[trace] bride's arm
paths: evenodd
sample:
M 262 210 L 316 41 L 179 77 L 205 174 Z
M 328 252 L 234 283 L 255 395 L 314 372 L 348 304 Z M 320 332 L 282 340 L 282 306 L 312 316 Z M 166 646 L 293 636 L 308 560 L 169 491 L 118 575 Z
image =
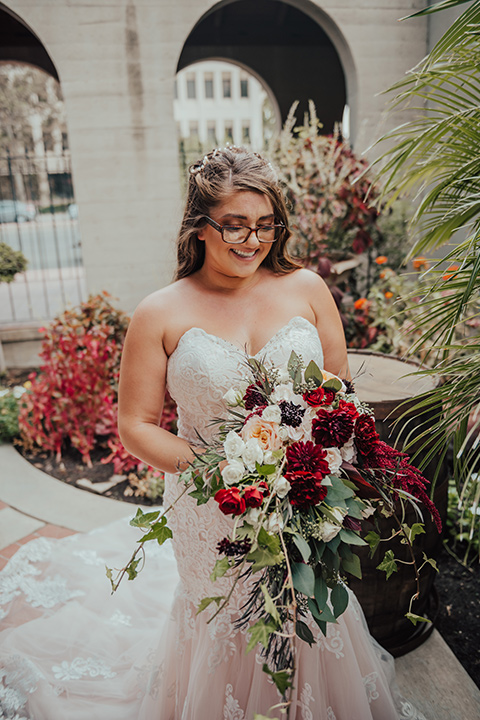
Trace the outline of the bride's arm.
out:
M 301 279 L 309 294 L 310 304 L 316 317 L 316 325 L 322 345 L 324 356 L 324 369 L 344 379 L 351 379 L 348 363 L 346 343 L 343 325 L 337 307 L 330 291 L 324 280 L 316 274 L 310 271 L 300 271 L 304 274 Z
M 163 329 L 161 319 L 166 316 L 164 310 L 155 298 L 149 297 L 139 305 L 129 325 L 122 356 L 120 377 L 118 427 L 122 443 L 129 452 L 151 466 L 169 472 L 176 472 L 187 467 L 188 461 L 194 458 L 193 452 L 186 441 L 159 427 L 164 401 L 166 382 L 167 357 L 163 343 Z

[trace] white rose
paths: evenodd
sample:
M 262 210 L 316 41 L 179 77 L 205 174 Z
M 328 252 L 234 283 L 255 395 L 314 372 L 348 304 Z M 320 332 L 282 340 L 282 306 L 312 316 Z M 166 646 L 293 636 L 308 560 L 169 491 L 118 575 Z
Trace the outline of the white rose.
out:
M 245 521 L 255 527 L 258 523 L 260 519 L 261 512 L 261 508 L 250 508 L 245 515 Z
M 281 440 L 284 441 L 288 440 L 289 436 L 288 434 L 287 427 L 282 425 L 282 426 L 279 427 L 278 433 Z
M 284 524 L 283 517 L 279 513 L 275 512 L 270 515 L 268 519 L 268 523 L 267 528 L 268 532 L 278 533 L 280 531 L 284 529 Z
M 330 448 L 326 448 L 326 460 L 329 466 L 330 472 L 331 473 L 336 475 L 339 471 L 343 461 L 341 453 L 338 448 L 334 447 Z
M 302 424 L 297 427 L 290 426 L 286 426 L 287 434 L 288 438 L 294 442 L 298 442 L 304 439 L 305 435 L 305 429 Z
M 292 402 L 302 407 L 306 407 L 306 403 L 304 401 L 302 396 L 294 393 L 293 386 L 290 382 L 289 384 L 284 384 L 278 385 L 272 394 L 271 399 L 276 403 L 283 401 Z
M 223 398 L 227 404 L 231 406 L 235 406 L 239 404 L 239 401 L 243 400 L 243 395 L 240 394 L 239 391 L 233 388 L 231 388 L 224 394 Z
M 284 477 L 280 475 L 274 482 L 273 486 L 273 490 L 280 499 L 284 498 L 290 490 L 291 486 L 290 482 Z
M 322 540 L 327 543 L 333 539 L 341 531 L 341 527 L 332 523 L 328 521 L 323 521 L 320 527 L 320 535 Z
M 263 463 L 267 465 L 272 465 L 276 464 L 276 461 L 273 455 L 272 451 L 268 450 L 264 452 Z
M 223 444 L 225 453 L 228 460 L 229 459 L 238 458 L 242 453 L 245 447 L 245 444 L 241 437 L 234 431 L 230 431 L 227 435 L 225 440 Z
M 239 482 L 242 478 L 245 472 L 245 468 L 242 462 L 238 460 L 233 459 L 222 469 L 221 474 L 225 485 L 233 485 Z
M 277 405 L 269 405 L 262 411 L 262 419 L 270 422 L 274 422 L 279 424 L 281 421 L 281 408 Z
M 355 463 L 356 459 L 356 449 L 354 445 L 354 440 L 352 436 L 349 441 L 345 445 L 340 448 L 340 452 L 343 460 L 350 463 Z
M 344 518 L 347 513 L 347 511 L 342 509 L 343 508 L 335 507 L 330 511 L 330 513 L 338 523 L 342 524 Z
M 242 459 L 249 471 L 253 472 L 256 467 L 256 463 L 263 464 L 263 451 L 261 447 L 256 438 L 249 438 L 245 444 L 244 449 L 242 453 Z

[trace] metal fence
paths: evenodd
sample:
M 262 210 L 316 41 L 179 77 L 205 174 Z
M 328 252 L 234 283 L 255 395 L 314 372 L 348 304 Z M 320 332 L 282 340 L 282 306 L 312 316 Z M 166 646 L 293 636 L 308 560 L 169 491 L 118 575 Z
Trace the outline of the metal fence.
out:
M 26 153 L 21 156 L 0 155 L 0 241 L 23 253 L 28 261 L 27 271 L 17 275 L 12 283 L 0 283 L 0 324 L 51 319 L 68 305 L 79 304 L 86 296 L 77 206 L 75 202 L 72 183 L 70 154 L 65 151 L 61 153 L 47 153 L 41 156 Z

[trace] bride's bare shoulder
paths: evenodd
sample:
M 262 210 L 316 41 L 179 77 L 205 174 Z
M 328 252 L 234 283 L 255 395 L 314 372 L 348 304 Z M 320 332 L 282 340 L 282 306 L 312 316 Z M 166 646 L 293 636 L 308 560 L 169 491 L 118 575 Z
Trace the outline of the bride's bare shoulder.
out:
M 301 268 L 285 275 L 278 276 L 284 284 L 289 286 L 289 289 L 302 294 L 319 296 L 329 292 L 328 288 L 325 282 L 317 273 L 305 268 Z
M 176 281 L 146 296 L 138 305 L 132 317 L 130 327 L 144 335 L 154 336 L 158 339 L 163 339 L 166 333 L 168 334 L 171 329 L 171 325 L 178 319 L 182 312 L 182 308 L 186 302 L 185 298 L 188 294 L 189 283 L 188 279 Z

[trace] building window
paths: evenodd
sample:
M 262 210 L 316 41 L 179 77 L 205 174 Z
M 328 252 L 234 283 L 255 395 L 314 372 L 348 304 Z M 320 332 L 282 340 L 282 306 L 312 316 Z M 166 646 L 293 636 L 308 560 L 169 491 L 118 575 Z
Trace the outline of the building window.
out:
M 233 122 L 231 121 L 226 121 L 225 124 L 224 134 L 225 136 L 225 141 L 228 142 L 233 143 Z
M 192 138 L 198 138 L 199 130 L 198 122 L 196 121 L 190 121 L 189 124 L 189 136 Z
M 213 73 L 205 73 L 205 98 L 208 99 L 213 99 L 214 97 Z
M 215 121 L 208 121 L 207 124 L 207 141 L 209 145 L 213 148 L 217 145 L 216 132 L 216 125 Z
M 242 124 L 242 142 L 249 143 L 250 143 L 250 122 L 245 120 Z
M 241 77 L 240 82 L 240 96 L 243 98 L 248 98 L 249 96 L 249 85 L 248 78 L 246 77 Z
M 232 96 L 231 89 L 232 91 L 231 82 L 231 73 L 223 73 L 222 75 L 222 79 L 223 97 L 226 98 L 231 98 Z
M 195 76 L 193 73 L 189 73 L 186 77 L 187 93 L 187 98 L 190 99 L 196 99 L 196 87 Z

